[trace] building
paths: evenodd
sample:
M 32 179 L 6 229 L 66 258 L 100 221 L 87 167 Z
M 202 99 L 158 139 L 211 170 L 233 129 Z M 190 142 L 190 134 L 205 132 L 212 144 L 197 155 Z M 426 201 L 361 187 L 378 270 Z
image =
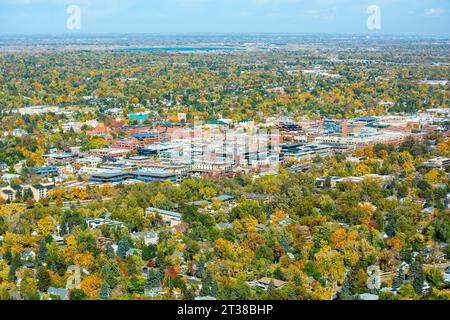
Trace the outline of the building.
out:
M 131 137 L 137 141 L 140 147 L 143 147 L 147 145 L 152 145 L 158 143 L 160 139 L 159 134 L 155 133 L 138 133 L 131 136 Z
M 54 113 L 58 112 L 60 108 L 56 106 L 50 106 L 42 105 L 40 106 L 35 106 L 25 107 L 13 110 L 12 112 L 14 113 L 18 113 L 22 115 L 36 115 L 48 113 Z
M 84 158 L 78 159 L 77 163 L 78 163 L 83 167 L 88 167 L 95 168 L 99 166 L 102 162 L 102 158 L 100 157 L 86 157 Z
M 90 177 L 90 181 L 92 182 L 109 183 L 122 182 L 129 179 L 133 179 L 133 174 L 130 172 L 118 170 L 108 170 L 110 171 L 106 171 L 92 174 Z
M 236 199 L 233 196 L 225 194 L 221 195 L 220 195 L 211 199 L 211 201 L 218 201 L 224 203 L 229 203 L 234 201 Z
M 211 162 L 203 161 L 201 162 L 194 162 L 192 166 L 192 171 L 199 173 L 208 174 L 224 174 L 231 173 L 233 165 L 231 163 L 225 162 L 217 162 L 209 161 Z
M 16 197 L 16 193 L 14 189 L 9 186 L 1 189 L 0 190 L 0 198 L 4 200 L 6 202 L 10 202 L 14 201 Z
M 49 191 L 55 188 L 55 185 L 53 184 L 37 184 L 35 185 L 31 185 L 30 187 L 31 193 L 32 191 L 33 198 L 36 202 L 40 201 L 40 200 L 48 197 L 48 195 Z
M 429 160 L 424 163 L 424 166 L 430 168 L 439 169 L 443 170 L 448 166 L 450 166 L 450 158 L 441 157 L 437 157 Z
M 316 183 L 317 187 L 324 188 L 336 188 L 339 183 L 343 183 L 347 182 L 352 183 L 360 183 L 367 179 L 374 179 L 381 180 L 384 184 L 394 179 L 394 176 L 390 175 L 367 174 L 367 175 L 356 177 L 351 176 L 349 177 L 327 176 L 316 178 Z
M 150 207 L 146 209 L 146 214 L 149 215 L 160 215 L 164 223 L 171 227 L 176 226 L 180 224 L 182 220 L 182 216 L 180 213 L 166 210 L 164 210 L 152 207 Z
M 110 220 L 109 218 L 111 214 L 109 213 L 107 214 L 106 214 L 105 218 L 100 218 L 86 219 L 86 222 L 89 228 L 94 229 L 95 229 L 103 225 L 107 225 L 109 227 L 113 227 L 114 229 L 118 229 L 123 227 L 125 223 L 118 221 Z
M 287 282 L 271 278 L 265 277 L 264 277 L 256 281 L 256 286 L 263 288 L 264 290 L 268 290 L 270 283 L 272 282 L 275 288 L 275 289 L 279 289 L 283 287 Z
M 157 232 L 151 231 L 148 231 L 144 232 L 135 232 L 131 234 L 131 239 L 136 242 L 142 239 L 143 240 L 145 245 L 147 245 L 147 246 L 151 244 L 155 245 L 158 243 L 159 237 Z
M 98 157 L 115 158 L 119 158 L 124 156 L 131 152 L 130 151 L 129 149 L 105 148 L 101 148 L 103 149 L 96 149 L 90 150 L 87 154 L 90 156 Z
M 65 153 L 57 154 L 56 153 L 52 154 L 42 155 L 48 165 L 52 165 L 59 164 L 63 165 L 72 163 L 76 161 L 77 156 L 73 154 L 69 154 Z
M 30 168 L 30 172 L 32 175 L 36 175 L 42 177 L 56 176 L 59 174 L 59 170 L 58 167 L 54 166 L 46 166 L 42 167 L 36 167 Z
M 177 174 L 169 172 L 142 171 L 138 171 L 130 172 L 132 171 L 112 170 L 107 171 L 95 173 L 90 176 L 90 182 L 111 183 L 118 183 L 126 181 L 131 179 L 138 180 L 143 182 L 148 183 L 155 181 L 162 181 L 160 182 L 169 181 L 176 182 L 178 178 Z
M 165 181 L 177 182 L 178 178 L 177 174 L 169 172 L 159 171 L 161 172 L 149 171 L 135 171 L 137 172 L 133 172 L 133 179 L 141 181 L 147 183 L 158 181 L 164 182 Z

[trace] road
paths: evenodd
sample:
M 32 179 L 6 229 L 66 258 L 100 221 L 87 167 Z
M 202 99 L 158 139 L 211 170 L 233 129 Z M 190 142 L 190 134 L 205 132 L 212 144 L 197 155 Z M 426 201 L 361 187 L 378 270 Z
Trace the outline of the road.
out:
M 92 200 L 73 201 L 67 201 L 63 202 L 63 204 L 62 208 L 65 209 L 70 209 L 73 205 L 77 206 L 81 206 L 89 204 L 93 202 L 95 202 L 98 200 L 90 199 Z M 52 205 L 56 206 L 56 202 L 51 202 L 47 205 L 51 206 Z M 22 206 L 26 206 L 26 204 L 24 203 L 18 203 L 15 205 Z M 113 199 L 111 198 L 105 198 L 101 200 L 104 201 L 108 201 Z

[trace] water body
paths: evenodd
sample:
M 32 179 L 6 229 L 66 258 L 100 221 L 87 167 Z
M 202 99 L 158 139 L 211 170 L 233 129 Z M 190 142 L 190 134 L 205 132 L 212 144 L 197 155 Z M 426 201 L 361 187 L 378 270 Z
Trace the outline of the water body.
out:
M 230 47 L 149 47 L 145 48 L 127 48 L 114 50 L 117 51 L 151 51 L 180 51 L 184 52 L 203 51 L 244 51 L 246 50 L 242 48 Z

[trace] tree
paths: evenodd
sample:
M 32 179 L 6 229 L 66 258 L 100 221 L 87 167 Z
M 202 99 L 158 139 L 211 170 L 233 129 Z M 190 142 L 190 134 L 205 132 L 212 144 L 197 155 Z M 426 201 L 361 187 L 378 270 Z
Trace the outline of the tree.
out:
M 421 263 L 417 261 L 414 261 L 410 266 L 410 276 L 412 283 L 414 289 L 417 294 L 422 294 L 423 292 L 423 288 L 425 280 L 425 276 L 423 271 L 423 267 Z
M 83 290 L 79 289 L 74 289 L 70 291 L 70 300 L 85 300 L 87 297 L 86 293 Z
M 125 238 L 124 238 L 120 240 L 118 244 L 118 249 L 117 251 L 118 255 L 121 259 L 125 259 L 127 254 L 127 252 L 130 248 L 130 246 L 128 240 Z
M 185 300 L 194 300 L 196 296 L 195 291 L 193 288 L 189 287 L 186 291 L 184 297 Z
M 37 260 L 38 263 L 42 263 L 46 261 L 48 257 L 49 253 L 48 254 L 47 244 L 45 240 L 46 239 L 41 239 L 38 249 Z
M 150 270 L 147 276 L 147 285 L 149 288 L 160 287 L 161 281 L 160 277 L 158 274 L 158 272 L 152 269 L 153 270 Z
M 338 297 L 339 300 L 353 300 L 353 295 L 351 286 L 351 282 L 349 278 L 349 276 L 347 276 L 344 281 L 344 283 Z
M 111 293 L 112 291 L 108 283 L 104 281 L 101 286 L 100 288 L 99 297 L 104 300 L 109 299 L 111 297 Z
M 255 252 L 255 258 L 259 260 L 259 259 L 263 259 L 267 261 L 268 263 L 272 263 L 274 259 L 274 256 L 272 251 L 268 246 L 263 244 L 263 245 L 258 246 Z
M 150 244 L 149 245 L 144 247 L 142 251 L 142 258 L 145 262 L 146 261 L 150 260 L 156 257 L 156 254 L 157 250 L 156 245 Z
M 402 286 L 405 280 L 404 270 L 403 272 L 402 268 L 399 268 L 396 275 L 395 276 L 393 283 L 393 289 L 396 290 Z
M 81 285 L 81 289 L 86 293 L 89 298 L 94 299 L 98 297 L 100 289 L 102 282 L 100 277 L 94 274 L 88 276 L 84 279 L 82 280 Z
M 46 216 L 46 217 L 41 219 L 37 222 L 37 226 L 39 233 L 45 237 L 51 234 L 54 228 L 54 224 L 53 220 L 50 216 Z
M 42 266 L 38 267 L 36 275 L 38 282 L 37 286 L 40 291 L 47 291 L 51 284 L 51 280 L 50 275 L 46 268 Z
M 15 252 L 13 256 L 11 261 L 8 275 L 8 279 L 11 281 L 13 281 L 15 279 L 16 271 L 20 266 L 21 262 L 21 258 L 19 253 Z
M 213 277 L 212 273 L 209 269 L 206 273 L 202 286 L 200 293 L 201 296 L 216 296 L 218 292 L 218 285 L 214 278 Z

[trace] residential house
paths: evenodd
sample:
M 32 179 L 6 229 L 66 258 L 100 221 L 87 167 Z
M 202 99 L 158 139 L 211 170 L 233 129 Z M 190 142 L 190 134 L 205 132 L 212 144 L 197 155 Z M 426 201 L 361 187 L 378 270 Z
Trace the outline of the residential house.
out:
M 21 256 L 21 259 L 27 261 L 34 260 L 36 258 L 36 254 L 35 251 L 27 249 L 26 251 L 25 249 Z
M 263 288 L 265 290 L 267 290 L 268 289 L 271 282 L 273 282 L 275 289 L 279 289 L 283 287 L 287 282 L 276 279 L 265 277 L 264 277 L 256 281 L 256 286 Z
M 1 189 L 0 190 L 0 198 L 4 200 L 6 201 L 4 202 L 10 202 L 14 201 L 16 197 L 16 193 L 14 189 L 9 186 Z
M 111 220 L 109 218 L 111 214 L 107 213 L 105 217 L 106 218 L 87 218 L 85 219 L 87 224 L 89 228 L 94 229 L 98 228 L 102 225 L 106 225 L 110 227 L 112 227 L 116 229 L 122 228 L 124 226 L 124 222 Z
M 144 232 L 135 232 L 131 234 L 131 239 L 136 242 L 137 240 L 138 242 L 141 238 L 143 240 L 145 245 L 155 244 L 159 243 L 158 242 L 159 237 L 157 232 L 151 231 L 148 231 Z

